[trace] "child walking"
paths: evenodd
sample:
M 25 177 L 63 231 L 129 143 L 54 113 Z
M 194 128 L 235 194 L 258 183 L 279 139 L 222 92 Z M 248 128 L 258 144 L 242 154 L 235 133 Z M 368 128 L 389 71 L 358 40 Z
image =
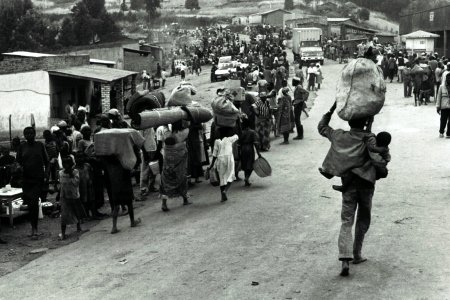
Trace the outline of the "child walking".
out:
M 251 186 L 249 179 L 253 171 L 253 166 L 255 159 L 255 149 L 259 157 L 261 157 L 258 148 L 259 143 L 258 138 L 256 131 L 252 130 L 250 127 L 250 122 L 248 119 L 244 119 L 242 123 L 242 133 L 240 141 L 241 147 L 241 167 L 245 174 L 245 186 Z
M 227 196 L 227 192 L 235 178 L 235 165 L 233 153 L 233 143 L 238 141 L 238 136 L 234 133 L 234 129 L 230 127 L 220 127 L 219 130 L 220 139 L 216 139 L 215 142 L 213 152 L 213 159 L 209 168 L 208 167 L 208 171 L 214 167 L 215 167 L 219 175 L 221 196 L 221 202 L 224 202 L 228 200 Z
M 82 218 L 86 217 L 80 198 L 79 188 L 80 178 L 79 171 L 74 168 L 74 163 L 72 157 L 67 157 L 62 160 L 63 171 L 62 169 L 59 173 L 61 189 L 60 187 L 61 219 L 61 234 L 60 236 L 61 240 L 66 239 L 66 229 L 67 225 L 76 224 L 78 233 L 82 231 L 80 222 Z

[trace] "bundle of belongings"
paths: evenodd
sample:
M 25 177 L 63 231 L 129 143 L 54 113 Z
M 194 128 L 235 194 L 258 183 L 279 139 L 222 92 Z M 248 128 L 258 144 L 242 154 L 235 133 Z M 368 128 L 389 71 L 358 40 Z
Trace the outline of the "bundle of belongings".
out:
M 385 101 L 386 87 L 382 71 L 371 59 L 359 58 L 352 61 L 344 67 L 341 77 L 337 84 L 337 91 L 335 104 L 330 112 L 326 114 L 319 125 L 320 133 L 332 140 L 332 145 L 319 171 L 329 179 L 336 176 L 351 180 L 352 176 L 357 176 L 364 180 L 373 183 L 378 179 L 387 177 L 387 164 L 390 160 L 389 150 L 388 146 L 391 140 L 390 133 L 382 132 L 375 136 L 371 131 L 373 117 L 381 111 Z M 320 130 L 326 131 L 334 108 L 340 118 L 348 122 L 352 128 L 349 132 L 340 129 L 334 130 L 332 138 Z M 344 191 L 346 185 L 343 179 L 343 186 L 332 186 L 339 191 Z
M 213 99 L 211 105 L 214 115 L 214 122 L 217 127 L 234 127 L 238 118 L 240 114 L 239 108 L 238 110 L 233 103 L 233 95 L 229 89 L 219 89 L 217 92 L 217 97 Z
M 94 146 L 96 156 L 116 156 L 124 169 L 132 170 L 136 164 L 137 160 L 135 149 L 140 149 L 145 141 L 141 133 L 134 129 L 126 128 L 122 128 L 118 129 L 106 129 L 96 133 L 94 137 L 95 141 Z
M 131 124 L 133 128 L 141 130 L 158 127 L 158 126 L 172 124 L 181 120 L 185 120 L 197 123 L 205 123 L 213 118 L 211 111 L 192 100 L 192 96 L 196 94 L 197 92 L 196 88 L 190 83 L 183 82 L 173 89 L 167 103 L 167 108 L 162 105 L 156 106 L 158 95 L 153 95 L 150 93 L 143 97 L 152 98 L 151 102 L 147 102 L 147 109 L 135 110 L 130 116 L 132 120 Z M 144 104 L 139 108 L 145 108 Z

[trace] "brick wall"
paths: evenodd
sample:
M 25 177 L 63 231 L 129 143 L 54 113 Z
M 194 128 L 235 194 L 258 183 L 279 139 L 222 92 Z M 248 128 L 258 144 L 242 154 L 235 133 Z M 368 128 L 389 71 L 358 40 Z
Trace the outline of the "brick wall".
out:
M 0 74 L 8 74 L 31 71 L 40 70 L 47 70 L 77 66 L 84 65 L 89 65 L 89 55 L 81 55 L 77 56 L 60 56 L 38 57 L 34 57 L 4 56 L 3 61 L 0 61 Z
M 110 109 L 110 95 L 111 87 L 109 83 L 102 83 L 101 86 L 101 101 L 102 111 L 103 113 L 107 113 Z
M 123 95 L 123 82 L 122 80 L 118 80 L 114 82 L 114 88 L 116 92 L 116 98 L 117 108 L 122 115 L 124 114 L 124 110 Z

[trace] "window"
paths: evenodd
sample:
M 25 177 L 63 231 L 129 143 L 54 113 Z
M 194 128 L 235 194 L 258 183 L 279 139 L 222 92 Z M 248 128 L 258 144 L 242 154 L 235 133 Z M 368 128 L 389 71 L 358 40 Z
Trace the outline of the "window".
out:
M 425 44 L 425 40 L 420 40 L 419 43 L 420 44 L 422 45 Z

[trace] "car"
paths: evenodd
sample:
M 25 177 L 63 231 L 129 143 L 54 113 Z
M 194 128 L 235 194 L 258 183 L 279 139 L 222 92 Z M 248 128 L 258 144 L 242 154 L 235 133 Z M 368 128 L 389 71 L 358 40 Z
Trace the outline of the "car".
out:
M 215 71 L 215 75 L 216 81 L 222 80 L 226 80 L 233 76 L 236 72 L 238 66 L 242 68 L 246 68 L 248 65 L 235 60 L 234 59 L 233 61 L 231 56 L 225 56 L 219 58 L 218 67 L 217 65 L 218 69 Z

